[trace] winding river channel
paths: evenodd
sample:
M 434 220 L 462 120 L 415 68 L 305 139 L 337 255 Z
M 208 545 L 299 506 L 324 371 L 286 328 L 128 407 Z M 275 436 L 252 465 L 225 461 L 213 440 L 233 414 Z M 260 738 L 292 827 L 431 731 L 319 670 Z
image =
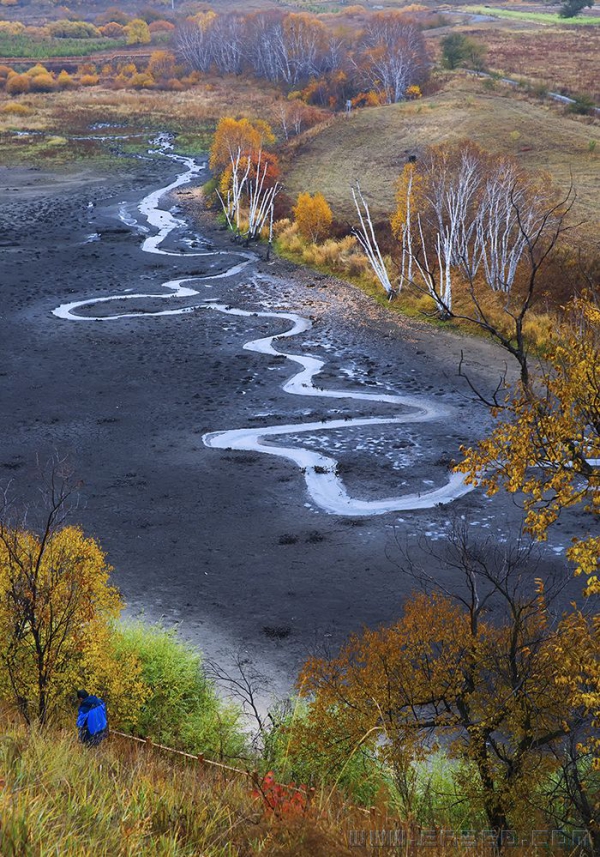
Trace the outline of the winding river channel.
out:
M 202 436 L 205 446 L 212 449 L 252 451 L 293 461 L 302 471 L 310 497 L 317 506 L 328 513 L 345 516 L 370 516 L 393 512 L 428 509 L 451 502 L 471 490 L 460 474 L 451 473 L 445 485 L 431 490 L 381 499 L 366 500 L 350 497 L 337 472 L 337 460 L 305 447 L 274 445 L 274 438 L 318 431 L 372 426 L 413 424 L 450 418 L 451 410 L 422 397 L 364 392 L 348 389 L 329 390 L 316 385 L 314 381 L 326 362 L 313 356 L 293 353 L 276 348 L 274 343 L 306 332 L 313 325 L 309 319 L 291 312 L 262 311 L 253 312 L 222 303 L 217 299 L 206 299 L 189 306 L 153 311 L 136 311 L 100 316 L 81 314 L 79 310 L 99 304 L 124 300 L 194 298 L 200 293 L 189 284 L 201 285 L 210 281 L 232 277 L 248 269 L 256 259 L 254 253 L 228 250 L 196 252 L 190 248 L 186 256 L 227 256 L 236 262 L 224 272 L 208 276 L 196 276 L 170 280 L 162 283 L 163 294 L 124 292 L 104 297 L 91 298 L 62 304 L 52 312 L 57 318 L 75 322 L 115 322 L 124 318 L 180 315 L 204 310 L 248 318 L 285 319 L 291 324 L 284 332 L 245 342 L 244 349 L 266 355 L 283 357 L 299 368 L 283 383 L 283 390 L 290 395 L 383 404 L 396 407 L 393 415 L 337 419 L 211 432 Z M 205 167 L 192 158 L 176 155 L 168 150 L 168 144 L 161 146 L 161 153 L 182 166 L 184 170 L 170 184 L 147 195 L 138 205 L 139 212 L 149 226 L 140 228 L 146 235 L 141 247 L 144 252 L 182 258 L 182 252 L 166 249 L 163 245 L 172 232 L 185 226 L 185 222 L 160 206 L 163 198 L 176 189 L 195 180 Z M 122 218 L 132 227 L 138 224 Z

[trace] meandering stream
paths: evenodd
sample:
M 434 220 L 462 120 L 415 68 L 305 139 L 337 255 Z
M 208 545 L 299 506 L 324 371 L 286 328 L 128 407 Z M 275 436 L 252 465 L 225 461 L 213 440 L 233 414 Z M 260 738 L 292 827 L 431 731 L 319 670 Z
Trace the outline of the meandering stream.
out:
M 185 256 L 229 256 L 238 261 L 223 273 L 174 279 L 163 283 L 164 294 L 128 292 L 64 303 L 52 311 L 59 319 L 82 322 L 114 321 L 124 318 L 176 315 L 204 310 L 242 317 L 285 319 L 292 324 L 284 332 L 245 342 L 244 349 L 267 355 L 283 357 L 300 367 L 282 386 L 287 394 L 342 400 L 381 403 L 396 407 L 394 415 L 349 418 L 235 429 L 204 434 L 203 443 L 212 449 L 248 450 L 291 460 L 302 470 L 310 497 L 318 507 L 331 514 L 353 516 L 371 516 L 390 512 L 430 509 L 437 505 L 449 503 L 471 490 L 460 474 L 451 473 L 445 485 L 428 491 L 375 500 L 364 500 L 349 496 L 343 482 L 337 474 L 337 460 L 305 447 L 283 446 L 272 443 L 272 438 L 336 429 L 346 430 L 360 426 L 402 425 L 449 418 L 450 409 L 435 404 L 424 397 L 343 390 L 328 390 L 315 384 L 314 379 L 323 369 L 326 362 L 313 356 L 297 354 L 275 348 L 274 342 L 296 336 L 310 329 L 312 325 L 309 319 L 291 312 L 262 311 L 252 312 L 224 304 L 215 299 L 207 299 L 189 306 L 153 311 L 133 311 L 101 316 L 81 315 L 78 310 L 98 304 L 123 300 L 193 298 L 200 293 L 188 283 L 198 284 L 231 277 L 243 271 L 257 258 L 253 253 L 238 251 L 188 251 Z M 182 258 L 182 252 L 167 249 L 162 246 L 174 230 L 184 227 L 186 223 L 159 206 L 162 199 L 173 190 L 194 180 L 205 167 L 191 158 L 176 155 L 160 140 L 160 151 L 185 169 L 170 184 L 149 194 L 139 203 L 138 210 L 149 225 L 141 248 L 145 252 Z

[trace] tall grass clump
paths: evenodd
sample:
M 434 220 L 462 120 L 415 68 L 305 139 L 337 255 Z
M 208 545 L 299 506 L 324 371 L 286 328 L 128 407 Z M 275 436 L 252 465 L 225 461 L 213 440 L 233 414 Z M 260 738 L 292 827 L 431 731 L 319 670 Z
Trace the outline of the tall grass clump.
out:
M 15 727 L 6 730 L 0 743 L 0 831 L 2 857 L 57 855 L 72 857 L 93 854 L 103 857 L 125 855 L 222 855 L 236 853 L 231 847 L 255 809 L 246 781 L 217 783 L 208 771 L 199 776 L 197 768 L 176 763 L 151 751 L 131 749 L 113 738 L 92 752 L 85 750 L 65 733 L 46 733 Z
M 235 759 L 245 754 L 245 739 L 240 724 L 240 712 L 218 698 L 213 684 L 205 677 L 200 654 L 189 645 L 176 638 L 175 634 L 160 627 L 137 623 L 116 625 L 114 633 L 115 655 L 135 655 L 141 665 L 141 679 L 150 691 L 139 712 L 134 734 L 196 754 L 202 753 L 208 758 Z
M 282 255 L 293 260 L 333 274 L 341 275 L 352 280 L 358 280 L 371 285 L 375 282 L 370 266 L 355 237 L 350 234 L 338 239 L 329 238 L 321 243 L 307 242 L 300 234 L 297 224 L 285 219 L 276 224 L 275 233 L 277 237 L 276 244 L 277 251 Z

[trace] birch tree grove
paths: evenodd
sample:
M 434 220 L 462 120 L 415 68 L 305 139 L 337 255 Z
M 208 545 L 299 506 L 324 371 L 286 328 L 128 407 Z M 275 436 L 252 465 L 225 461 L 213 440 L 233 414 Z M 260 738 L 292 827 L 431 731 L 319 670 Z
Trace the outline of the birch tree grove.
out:
M 481 327 L 519 362 L 523 387 L 527 387 L 529 382 L 524 323 L 535 299 L 540 272 L 566 227 L 565 221 L 574 200 L 572 188 L 562 198 L 544 175 L 527 175 L 515 161 L 505 156 L 493 156 L 468 141 L 452 146 L 434 146 L 427 149 L 417 163 L 407 164 L 399 181 L 396 211 L 391 219 L 392 231 L 398 239 L 398 285 L 392 289 L 388 270 L 382 280 L 382 261 L 367 213 L 363 208 L 358 234 L 374 273 L 388 294 L 401 291 L 407 284 L 432 298 L 435 311 L 442 317 L 463 320 Z
M 429 63 L 421 35 L 415 26 L 406 22 L 405 16 L 400 13 L 378 13 L 372 18 L 363 35 L 362 43 L 354 61 L 357 72 L 365 80 L 367 87 L 380 94 L 386 103 L 396 103 L 403 99 L 409 86 L 421 84 L 427 77 Z
M 270 221 L 272 229 L 274 202 L 281 188 L 281 184 L 277 181 L 273 184 L 269 183 L 268 178 L 269 163 L 265 158 L 263 161 L 263 153 L 259 150 L 257 162 L 248 181 L 248 225 L 246 235 L 247 239 L 258 239 L 266 223 Z M 271 243 L 271 234 L 268 242 Z
M 394 103 L 403 99 L 409 86 L 422 84 L 427 78 L 430 66 L 422 33 L 404 13 L 388 12 L 367 16 L 363 27 L 333 28 L 312 14 L 270 10 L 244 14 L 234 13 L 228 14 L 202 13 L 186 20 L 178 29 L 177 43 L 180 56 L 192 68 L 204 73 L 214 70 L 221 74 L 241 74 L 247 72 L 287 88 L 306 87 L 309 97 L 320 103 L 330 105 L 332 100 L 340 106 L 366 88 L 385 102 Z
M 229 227 L 248 240 L 258 238 L 268 221 L 272 224 L 275 199 L 280 191 L 279 172 L 276 156 L 265 151 L 262 145 L 272 143 L 274 139 L 270 126 L 260 120 L 252 122 L 246 119 L 238 120 L 225 116 L 218 124 L 210 154 L 210 167 L 220 172 L 217 194 Z

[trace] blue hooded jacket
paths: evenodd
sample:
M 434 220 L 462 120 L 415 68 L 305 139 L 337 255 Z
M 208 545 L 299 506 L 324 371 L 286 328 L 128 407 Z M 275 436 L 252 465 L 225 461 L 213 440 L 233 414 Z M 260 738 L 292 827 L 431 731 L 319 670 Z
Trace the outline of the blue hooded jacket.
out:
M 81 730 L 87 727 L 87 730 L 90 735 L 94 735 L 105 729 L 108 725 L 105 704 L 100 698 L 90 694 L 81 703 L 78 710 L 77 728 Z

